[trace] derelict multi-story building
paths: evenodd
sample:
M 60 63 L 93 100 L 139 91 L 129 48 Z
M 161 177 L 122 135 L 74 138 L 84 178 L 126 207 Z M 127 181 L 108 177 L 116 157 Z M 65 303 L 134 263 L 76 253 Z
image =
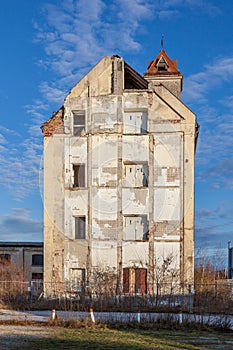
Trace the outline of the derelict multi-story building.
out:
M 129 292 L 136 288 L 142 293 L 153 292 L 157 271 L 166 259 L 169 263 L 169 271 L 178 272 L 178 283 L 193 283 L 194 242 L 194 157 L 198 126 L 195 115 L 180 99 L 184 77 L 178 70 L 176 61 L 170 59 L 163 49 L 149 65 L 145 75 L 141 76 L 119 56 L 105 57 L 74 86 L 66 98 L 64 104 L 42 127 L 44 138 L 44 277 L 45 289 L 48 293 L 57 286 L 64 286 L 71 283 L 81 283 L 91 285 L 94 271 L 111 269 L 115 271 L 118 290 Z

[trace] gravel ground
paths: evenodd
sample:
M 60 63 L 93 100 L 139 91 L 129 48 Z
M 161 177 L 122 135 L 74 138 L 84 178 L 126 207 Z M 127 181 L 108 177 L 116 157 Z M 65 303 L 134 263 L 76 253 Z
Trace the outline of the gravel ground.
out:
M 30 341 L 40 339 L 44 337 L 48 337 L 51 333 L 53 329 L 48 329 L 44 327 L 32 326 L 4 325 L 0 325 L 0 350 L 19 349 L 19 348 L 23 349 L 30 339 Z
M 51 316 L 51 312 L 46 315 L 47 316 L 40 315 L 36 315 L 32 313 L 19 311 L 3 309 L 1 309 L 0 312 L 0 321 L 17 320 L 27 321 L 42 322 L 47 322 Z

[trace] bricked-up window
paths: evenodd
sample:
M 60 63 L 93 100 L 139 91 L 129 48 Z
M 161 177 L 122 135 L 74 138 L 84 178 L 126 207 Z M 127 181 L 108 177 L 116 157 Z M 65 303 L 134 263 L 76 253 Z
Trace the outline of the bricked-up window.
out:
M 137 216 L 139 215 L 136 215 L 132 216 L 125 216 L 124 219 L 124 227 L 123 238 L 124 240 L 141 241 L 147 241 L 148 239 L 148 223 L 147 216 L 145 215 Z
M 73 187 L 85 187 L 85 164 L 73 164 Z
M 79 217 L 75 217 L 75 239 L 85 239 L 86 235 L 86 217 L 84 216 L 77 216 Z
M 32 266 L 43 266 L 43 255 L 41 254 L 33 254 L 32 257 Z
M 78 111 L 73 113 L 73 135 L 76 136 L 81 136 L 83 130 L 84 132 L 85 130 L 85 112 L 83 111 Z
M 124 186 L 129 187 L 148 187 L 148 180 L 149 172 L 148 165 L 147 163 L 139 164 L 131 163 L 133 164 L 124 164 Z

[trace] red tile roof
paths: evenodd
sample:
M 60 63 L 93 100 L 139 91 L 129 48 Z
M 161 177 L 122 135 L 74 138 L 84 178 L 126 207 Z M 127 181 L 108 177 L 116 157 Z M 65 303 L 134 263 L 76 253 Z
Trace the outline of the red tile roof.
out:
M 148 68 L 144 76 L 156 75 L 160 75 L 181 74 L 177 68 L 177 61 L 175 60 L 171 60 L 164 50 L 162 49 L 154 60 L 149 62 L 148 64 Z M 166 69 L 164 69 L 160 70 L 158 67 L 159 60 L 161 63 L 161 60 L 166 62 Z

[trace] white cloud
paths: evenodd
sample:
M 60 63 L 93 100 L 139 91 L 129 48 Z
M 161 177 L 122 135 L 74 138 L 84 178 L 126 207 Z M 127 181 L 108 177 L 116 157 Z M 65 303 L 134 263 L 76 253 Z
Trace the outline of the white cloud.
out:
M 207 13 L 209 16 L 213 17 L 217 16 L 221 14 L 221 9 L 218 7 L 214 5 L 209 1 L 205 0 L 164 0 L 166 1 L 162 1 L 164 7 L 167 8 L 171 7 L 173 8 L 178 7 L 176 8 L 184 7 L 188 8 L 197 12 L 198 15 L 201 12 Z
M 20 136 L 19 135 L 15 130 L 12 130 L 1 125 L 0 126 L 0 131 L 6 133 L 7 134 L 11 134 L 16 136 Z
M 187 102 L 203 103 L 203 101 L 206 101 L 206 96 L 208 92 L 214 89 L 224 83 L 232 81 L 233 75 L 233 57 L 218 57 L 214 63 L 204 66 L 203 71 L 196 74 L 190 76 L 185 79 L 185 87 L 183 95 L 183 99 Z
M 153 15 L 155 9 L 153 1 L 133 0 L 135 1 L 131 2 L 127 0 L 119 0 L 118 3 L 120 5 L 120 9 L 118 13 L 118 16 L 122 21 L 125 24 L 126 20 L 133 24 L 134 26 L 138 26 L 138 21 L 139 21 L 143 19 L 150 19 L 154 16 Z
M 224 106 L 226 106 L 232 110 L 233 113 L 233 95 L 229 96 L 224 97 L 221 101 L 220 99 L 220 103 Z
M 178 17 L 179 15 L 180 17 L 180 12 L 177 10 L 162 10 L 160 11 L 159 11 L 158 15 L 159 19 L 164 20 L 173 19 Z
M 115 53 L 122 55 L 127 52 L 136 53 L 141 49 L 141 45 L 136 36 L 140 33 L 145 32 L 148 21 L 152 21 L 156 18 L 164 19 L 175 18 L 181 14 L 180 10 L 185 6 L 189 8 L 198 8 L 201 12 L 210 6 L 208 2 L 204 1 L 174 1 L 136 0 L 132 1 L 126 0 L 114 0 L 110 1 L 98 0 L 70 0 L 68 1 L 63 1 L 56 5 L 49 3 L 44 8 L 45 21 L 41 27 L 35 22 L 35 27 L 38 32 L 37 38 L 43 44 L 47 57 L 44 61 L 40 60 L 39 64 L 53 70 L 58 78 L 56 83 L 44 82 L 41 85 L 41 91 L 46 99 L 53 102 L 58 101 L 60 94 L 60 101 L 63 102 L 62 97 L 62 90 L 64 96 L 64 92 L 76 83 L 81 71 L 85 73 L 104 55 L 111 55 Z M 189 83 L 195 85 L 192 91 L 196 91 L 197 97 L 200 96 L 196 87 L 199 83 L 195 80 Z M 54 97 L 52 92 L 54 89 Z
M 48 119 L 46 111 L 48 107 L 41 100 L 36 100 L 33 104 L 25 106 L 25 111 L 30 117 L 28 125 L 25 125 L 25 136 L 23 137 L 14 131 L 1 126 L 0 125 L 0 130 L 2 134 L 2 139 L 0 133 L 0 140 L 5 141 L 0 148 L 0 158 L 1 166 L 0 183 L 10 191 L 12 197 L 17 200 L 21 200 L 31 193 L 36 193 L 39 189 L 39 179 L 40 165 L 43 148 L 43 136 L 40 127 L 44 120 Z
M 17 241 L 16 237 L 20 237 L 20 241 L 34 241 L 36 237 L 37 242 L 39 238 L 42 242 L 43 230 L 43 226 L 42 221 L 36 219 L 30 218 L 30 214 L 29 210 L 22 208 L 14 208 L 10 214 L 0 216 L 0 226 L 1 238 L 0 236 L 1 241 Z
M 197 166 L 196 171 L 196 180 L 200 182 L 208 182 L 211 187 L 217 189 L 223 186 L 233 190 L 232 169 L 233 150 L 232 147 L 233 118 L 233 96 L 220 97 L 232 89 L 233 67 L 233 57 L 217 57 L 213 62 L 205 66 L 202 71 L 192 75 L 186 78 L 183 99 L 190 105 L 195 105 L 198 118 L 201 126 L 198 143 L 196 158 L 196 162 Z M 205 169 L 201 168 L 204 164 Z
M 54 86 L 56 84 L 49 85 L 48 82 L 43 82 L 39 87 L 39 89 L 47 101 L 54 102 L 58 104 L 63 102 L 65 95 L 65 91 L 58 88 Z
M 195 215 L 195 228 L 196 244 L 195 242 L 196 249 L 196 253 L 201 247 L 201 250 L 205 249 L 209 252 L 214 249 L 221 248 L 220 241 L 222 241 L 223 245 L 222 249 L 227 248 L 227 241 L 231 240 L 232 234 L 232 227 L 233 219 L 232 221 L 233 213 L 233 205 L 232 201 L 223 201 L 216 207 L 212 209 L 206 208 L 202 208 L 197 211 Z M 221 237 L 224 237 L 225 243 L 224 242 Z
M 6 144 L 7 142 L 5 137 L 1 134 L 0 135 L 0 144 Z
M 47 101 L 61 103 L 65 96 L 65 91 L 72 86 L 81 78 L 81 73 L 85 74 L 102 56 L 115 53 L 122 53 L 130 51 L 136 52 L 141 48 L 140 44 L 136 39 L 136 35 L 144 21 L 153 17 L 154 9 L 154 5 L 153 1 L 145 1 L 137 0 L 130 2 L 127 0 L 114 0 L 109 3 L 101 0 L 93 1 L 82 0 L 76 1 L 69 0 L 63 2 L 58 6 L 51 4 L 47 4 L 44 9 L 44 12 L 46 20 L 43 27 L 35 26 L 38 31 L 37 38 L 43 43 L 47 57 L 44 61 L 40 60 L 38 64 L 53 70 L 58 78 L 56 82 L 45 82 L 41 83 L 40 90 Z

